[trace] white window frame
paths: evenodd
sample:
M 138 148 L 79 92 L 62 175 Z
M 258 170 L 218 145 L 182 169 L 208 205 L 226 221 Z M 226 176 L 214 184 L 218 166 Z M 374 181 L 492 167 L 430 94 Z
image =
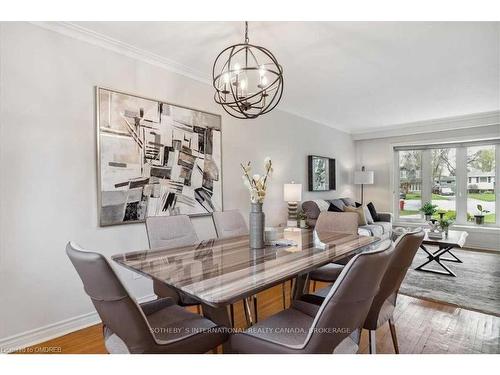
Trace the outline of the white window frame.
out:
M 424 219 L 423 215 L 418 219 L 410 219 L 399 216 L 400 173 L 399 166 L 399 151 L 401 146 L 407 149 L 422 149 L 422 164 L 421 168 L 422 178 L 421 198 L 422 204 L 432 200 L 431 151 L 431 149 L 440 148 L 440 145 L 445 145 L 456 149 L 456 223 L 458 225 L 466 225 L 475 226 L 475 224 L 467 221 L 467 188 L 469 179 L 467 175 L 467 148 L 478 145 L 478 141 L 461 141 L 437 144 L 434 144 L 422 142 L 418 144 L 391 144 L 393 159 L 392 182 L 393 180 L 393 212 L 396 223 L 423 223 Z M 479 144 L 485 145 L 495 145 L 495 178 L 491 181 L 496 181 L 500 173 L 500 140 L 496 139 L 479 141 Z M 495 192 L 495 204 L 496 222 L 493 224 L 484 224 L 480 226 L 489 227 L 500 227 L 500 188 L 495 182 L 494 186 Z M 477 176 L 475 180 L 480 180 Z

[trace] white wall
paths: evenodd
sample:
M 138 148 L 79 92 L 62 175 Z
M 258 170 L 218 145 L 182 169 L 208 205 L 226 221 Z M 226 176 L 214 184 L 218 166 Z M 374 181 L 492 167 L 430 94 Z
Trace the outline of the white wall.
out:
M 116 253 L 147 248 L 144 224 L 98 228 L 97 215 L 96 146 L 94 86 L 98 85 L 139 94 L 217 113 L 224 113 L 213 101 L 210 86 L 138 60 L 27 23 L 0 23 L 0 306 L 0 346 L 44 338 L 50 332 L 59 333 L 57 323 L 93 311 L 90 301 L 84 294 L 81 283 L 63 251 L 68 239 L 109 256 Z M 352 196 L 350 176 L 354 166 L 354 145 L 349 134 L 274 109 L 270 114 L 256 120 L 242 121 L 223 115 L 223 150 L 224 208 L 247 212 L 249 206 L 247 193 L 242 184 L 239 163 L 249 160 L 260 166 L 267 155 L 273 159 L 275 169 L 264 208 L 270 225 L 286 222 L 286 205 L 282 198 L 282 184 L 294 180 L 306 187 L 307 170 L 306 158 L 309 153 L 337 158 L 338 179 L 337 191 L 328 193 L 305 193 L 303 198 Z M 151 295 L 150 282 L 142 278 L 135 280 L 128 271 L 119 270 L 126 284 L 137 297 Z M 201 218 L 195 224 L 204 238 L 214 235 L 209 219 Z M 65 325 L 68 329 L 77 325 L 80 320 Z M 25 332 L 56 323 L 39 331 Z
M 500 137 L 500 124 L 460 129 L 402 136 L 397 136 L 355 141 L 356 147 L 356 164 L 358 168 L 364 165 L 366 169 L 374 171 L 374 184 L 364 186 L 365 202 L 372 201 L 378 210 L 392 212 L 393 195 L 391 182 L 393 170 L 393 163 L 394 159 L 393 146 L 399 144 L 418 143 L 423 144 L 432 143 L 486 139 Z M 467 246 L 496 250 L 500 251 L 500 231 L 489 228 L 482 228 L 474 229 L 468 228 L 469 236 L 467 242 Z

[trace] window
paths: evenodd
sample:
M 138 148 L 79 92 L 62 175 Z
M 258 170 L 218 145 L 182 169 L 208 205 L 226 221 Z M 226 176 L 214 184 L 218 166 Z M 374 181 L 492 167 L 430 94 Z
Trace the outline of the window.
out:
M 407 151 L 399 151 L 399 196 L 400 200 L 399 207 L 399 217 L 402 219 L 418 219 L 422 217 L 420 209 L 422 205 L 421 190 L 422 183 L 421 174 L 422 152 L 419 150 L 411 150 Z
M 492 224 L 496 223 L 496 199 L 494 182 L 495 170 L 495 145 L 490 145 L 486 146 L 467 147 L 467 170 L 468 176 L 477 176 L 475 184 L 468 184 L 467 189 L 467 220 L 471 222 L 475 222 L 475 215 L 479 215 L 479 205 L 484 211 L 484 224 Z
M 480 216 L 484 215 L 484 224 L 500 226 L 500 221 L 496 215 L 499 197 L 499 192 L 495 185 L 496 174 L 499 169 L 495 161 L 500 155 L 500 139 L 489 142 L 471 142 L 452 144 L 395 147 L 395 184 L 398 188 L 394 200 L 396 207 L 396 220 L 403 221 L 423 221 L 423 213 L 419 210 L 427 201 L 436 206 L 437 210 L 433 217 L 437 219 L 441 215 L 454 220 L 458 224 L 480 224 L 481 220 Z
M 432 184 L 433 182 L 431 200 L 432 204 L 437 206 L 437 212 L 434 216 L 435 219 L 439 218 L 439 213 L 444 213 L 445 217 L 455 220 L 456 218 L 456 148 L 441 148 L 430 150 L 432 159 L 431 162 Z

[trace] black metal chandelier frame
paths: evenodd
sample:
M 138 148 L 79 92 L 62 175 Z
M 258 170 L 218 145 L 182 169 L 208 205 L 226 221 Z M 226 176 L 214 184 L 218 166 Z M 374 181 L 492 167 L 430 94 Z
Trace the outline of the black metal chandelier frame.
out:
M 283 92 L 283 69 L 273 54 L 266 48 L 249 43 L 248 32 L 248 23 L 245 21 L 245 42 L 236 44 L 225 48 L 217 57 L 213 65 L 213 85 L 216 91 L 214 95 L 214 100 L 223 107 L 228 114 L 239 119 L 252 119 L 269 112 L 276 107 L 281 99 Z M 255 92 L 244 95 L 238 91 L 240 90 L 239 74 L 249 72 L 262 70 L 275 76 L 268 85 L 261 82 L 256 86 L 260 89 Z M 236 56 L 241 53 L 245 53 L 245 66 L 238 69 L 234 69 L 231 63 Z M 256 54 L 257 50 L 271 61 L 265 64 L 259 64 Z M 229 52 L 229 56 L 219 72 L 216 71 L 219 60 Z M 249 58 L 253 61 L 255 65 L 249 65 Z M 271 100 L 265 100 L 272 95 Z

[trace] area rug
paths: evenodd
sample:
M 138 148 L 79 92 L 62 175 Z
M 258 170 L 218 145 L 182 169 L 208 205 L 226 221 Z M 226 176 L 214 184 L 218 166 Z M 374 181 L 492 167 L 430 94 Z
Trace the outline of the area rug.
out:
M 455 255 L 463 261 L 462 263 L 443 262 L 458 276 L 456 277 L 417 271 L 414 269 L 425 262 L 427 258 L 423 250 L 419 249 L 400 289 L 400 293 L 424 299 L 446 303 L 489 314 L 500 316 L 500 253 L 483 252 L 468 250 L 451 250 Z M 442 269 L 439 265 L 433 262 L 425 268 Z M 428 250 L 436 251 L 436 247 L 429 246 Z

